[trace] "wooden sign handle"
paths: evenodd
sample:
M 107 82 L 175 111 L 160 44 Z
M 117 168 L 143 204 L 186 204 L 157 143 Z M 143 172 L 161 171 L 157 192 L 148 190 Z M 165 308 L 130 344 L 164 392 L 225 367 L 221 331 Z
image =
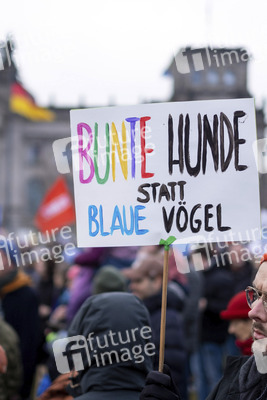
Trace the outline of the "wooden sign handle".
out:
M 160 335 L 160 339 L 159 360 L 159 372 L 163 372 L 164 361 L 165 345 L 166 318 L 167 298 L 168 273 L 169 265 L 168 267 L 169 255 L 169 246 L 177 239 L 173 236 L 171 236 L 166 240 L 161 239 L 159 243 L 160 245 L 164 245 L 164 260 L 163 271 L 162 294 L 161 317 Z
M 169 247 L 167 250 L 165 246 L 164 255 L 163 277 L 162 290 L 162 295 L 161 316 L 160 338 L 159 360 L 159 372 L 163 372 L 164 359 L 165 347 L 165 338 L 166 318 L 167 296 L 168 274 L 168 265 L 169 251 Z

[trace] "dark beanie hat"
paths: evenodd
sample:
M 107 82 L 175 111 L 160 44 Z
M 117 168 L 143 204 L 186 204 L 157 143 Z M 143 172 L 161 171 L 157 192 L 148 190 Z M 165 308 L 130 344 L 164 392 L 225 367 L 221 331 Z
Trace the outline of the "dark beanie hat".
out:
M 221 318 L 226 320 L 237 319 L 248 319 L 248 313 L 250 310 L 250 308 L 247 303 L 246 295 L 245 291 L 242 291 L 237 294 L 232 298 L 228 304 L 227 309 L 221 312 L 220 314 Z
M 107 265 L 109 266 L 103 266 L 96 274 L 93 281 L 92 290 L 92 294 L 98 294 L 106 292 L 126 292 L 126 281 L 124 277 L 121 273 L 116 267 Z

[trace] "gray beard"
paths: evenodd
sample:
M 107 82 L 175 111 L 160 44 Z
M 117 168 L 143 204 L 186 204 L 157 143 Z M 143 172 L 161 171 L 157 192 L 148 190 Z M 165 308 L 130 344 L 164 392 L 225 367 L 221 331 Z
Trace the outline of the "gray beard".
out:
M 255 340 L 252 346 L 252 350 L 254 354 L 255 359 L 258 372 L 261 374 L 267 374 L 267 354 L 266 350 L 267 346 L 267 337 L 263 339 Z

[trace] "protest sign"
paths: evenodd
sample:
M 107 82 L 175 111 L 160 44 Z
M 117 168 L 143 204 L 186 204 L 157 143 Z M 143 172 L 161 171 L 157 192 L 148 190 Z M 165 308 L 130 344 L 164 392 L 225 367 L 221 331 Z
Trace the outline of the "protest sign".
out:
M 202 237 L 209 241 L 214 241 L 213 233 L 217 240 L 223 241 L 226 232 L 238 232 L 240 240 L 248 238 L 248 232 L 260 230 L 260 209 L 257 167 L 253 155 L 253 143 L 256 138 L 254 99 L 239 99 L 168 103 L 76 110 L 71 110 L 71 123 L 72 141 L 77 144 L 77 149 L 73 151 L 73 167 L 78 246 L 82 247 L 148 245 L 158 244 L 161 239 L 172 235 L 186 243 L 189 237 Z

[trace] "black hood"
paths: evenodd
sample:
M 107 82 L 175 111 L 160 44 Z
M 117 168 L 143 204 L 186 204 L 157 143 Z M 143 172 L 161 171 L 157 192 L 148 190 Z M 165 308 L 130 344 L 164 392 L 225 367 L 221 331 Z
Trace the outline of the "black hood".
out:
M 68 332 L 68 337 L 79 335 L 86 337 L 89 354 L 89 360 L 85 359 L 84 364 L 85 369 L 79 372 L 81 379 L 81 389 L 82 393 L 95 392 L 105 392 L 109 393 L 117 391 L 127 390 L 140 392 L 144 385 L 147 373 L 152 369 L 152 360 L 151 355 L 154 351 L 151 336 L 150 323 L 148 311 L 141 301 L 132 294 L 126 293 L 112 292 L 114 293 L 105 293 L 93 296 L 86 300 L 72 322 Z M 91 341 L 87 340 L 91 337 Z

